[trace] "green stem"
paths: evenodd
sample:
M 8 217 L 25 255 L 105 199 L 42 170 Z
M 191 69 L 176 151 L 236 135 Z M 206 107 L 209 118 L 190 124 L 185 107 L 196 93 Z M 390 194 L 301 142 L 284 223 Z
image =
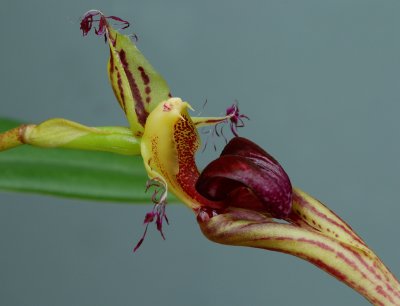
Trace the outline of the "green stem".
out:
M 123 127 L 88 127 L 72 121 L 64 119 L 57 118 L 45 121 L 38 125 L 31 124 L 27 125 L 22 125 L 13 129 L 0 134 L 0 151 L 10 149 L 20 145 L 27 144 L 39 147 L 54 148 L 64 148 L 110 152 L 125 155 L 140 155 L 140 138 L 134 137 L 130 129 Z

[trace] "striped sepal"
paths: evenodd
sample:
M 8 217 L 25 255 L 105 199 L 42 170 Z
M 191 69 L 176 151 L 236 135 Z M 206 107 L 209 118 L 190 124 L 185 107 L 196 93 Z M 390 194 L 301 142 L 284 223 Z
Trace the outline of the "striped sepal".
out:
M 148 114 L 161 102 L 170 98 L 170 91 L 167 84 L 163 78 L 151 65 L 137 48 L 129 36 L 123 35 L 119 33 L 108 25 L 107 34 L 110 50 L 110 58 L 108 64 L 108 74 L 114 93 L 126 115 L 130 124 L 131 128 L 136 136 L 140 136 L 143 132 L 144 127 Z

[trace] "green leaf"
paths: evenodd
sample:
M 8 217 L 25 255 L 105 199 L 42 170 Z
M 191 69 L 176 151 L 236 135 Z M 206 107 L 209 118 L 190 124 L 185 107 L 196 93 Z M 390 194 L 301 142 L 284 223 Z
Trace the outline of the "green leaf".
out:
M 0 152 L 0 189 L 4 190 L 40 193 L 74 198 L 133 203 L 151 203 L 151 193 L 145 194 L 145 186 L 147 179 L 147 175 L 144 169 L 143 162 L 140 156 L 124 156 L 111 153 L 73 150 L 69 149 L 43 149 L 26 145 L 9 150 Z M 0 132 L 16 127 L 21 123 L 0 118 Z

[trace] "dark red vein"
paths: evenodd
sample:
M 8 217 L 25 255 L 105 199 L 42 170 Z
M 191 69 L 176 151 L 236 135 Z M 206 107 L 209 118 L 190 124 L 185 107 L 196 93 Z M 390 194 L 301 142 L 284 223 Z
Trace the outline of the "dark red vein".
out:
M 362 244 L 365 245 L 365 244 L 351 229 L 346 223 L 346 226 L 344 221 L 341 221 L 344 223 L 342 224 L 329 217 L 325 214 L 319 211 L 300 196 L 295 193 L 293 194 L 294 199 L 293 200 L 298 202 L 305 208 L 311 211 L 315 214 L 320 218 L 324 219 L 333 225 L 340 228 L 345 232 L 350 235 L 353 239 Z M 339 220 L 340 218 L 338 217 L 332 212 Z
M 117 100 L 119 101 L 121 106 L 125 113 L 126 113 L 126 106 L 124 93 L 124 89 L 123 89 L 121 76 L 119 71 L 117 71 L 117 81 L 119 92 L 120 99 Z M 117 97 L 118 99 L 118 96 Z
M 142 97 L 138 86 L 132 73 L 129 68 L 129 65 L 126 58 L 126 54 L 124 50 L 120 50 L 119 53 L 120 58 L 123 68 L 128 80 L 132 95 L 133 95 L 135 107 L 135 110 L 139 123 L 144 127 L 145 124 L 148 116 L 148 112 L 146 111 Z
M 139 66 L 138 69 L 140 71 L 142 80 L 143 80 L 144 85 L 148 85 L 150 81 L 150 79 L 148 75 L 146 73 L 143 67 L 141 66 Z

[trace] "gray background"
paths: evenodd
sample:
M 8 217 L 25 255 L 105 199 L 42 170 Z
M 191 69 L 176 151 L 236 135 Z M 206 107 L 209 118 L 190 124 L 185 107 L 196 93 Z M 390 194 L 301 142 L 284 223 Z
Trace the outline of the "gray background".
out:
M 79 29 L 79 18 L 87 9 L 96 8 L 132 21 L 131 30 L 139 35 L 139 47 L 169 82 L 174 94 L 188 100 L 198 110 L 207 98 L 206 115 L 218 114 L 237 98 L 242 110 L 251 120 L 241 134 L 258 142 L 280 161 L 290 175 L 293 183 L 322 200 L 352 225 L 395 273 L 400 276 L 398 175 L 400 166 L 399 122 L 400 100 L 400 1 L 356 0 L 196 1 L 28 1 L 2 0 L 0 14 L 1 47 L 0 52 L 0 114 L 36 123 L 51 117 L 64 117 L 90 125 L 125 125 L 125 119 L 108 86 L 105 67 L 108 51 L 101 39 L 93 36 L 82 38 Z M 209 242 L 202 236 L 190 211 L 181 205 L 167 207 L 171 224 L 166 230 L 167 240 L 163 241 L 152 228 L 141 250 L 133 255 L 130 250 L 141 234 L 143 216 L 150 207 L 68 200 L 50 197 L 4 193 L 0 193 L 0 305 L 15 305 L 366 305 L 366 301 L 348 288 L 309 264 L 291 256 L 261 250 L 221 246 Z M 208 152 L 200 156 L 201 165 L 214 154 Z

